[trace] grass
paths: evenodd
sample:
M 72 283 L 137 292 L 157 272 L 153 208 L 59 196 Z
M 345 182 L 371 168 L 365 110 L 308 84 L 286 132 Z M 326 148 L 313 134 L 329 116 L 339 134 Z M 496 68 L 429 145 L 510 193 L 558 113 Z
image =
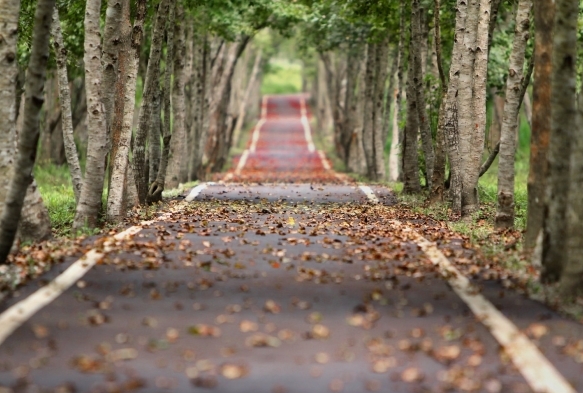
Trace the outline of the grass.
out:
M 302 92 L 302 67 L 300 63 L 292 62 L 286 59 L 273 59 L 269 64 L 269 68 L 267 72 L 264 76 L 261 88 L 261 92 L 263 95 L 278 94 L 290 94 Z
M 52 228 L 54 233 L 58 236 L 67 236 L 71 234 L 71 229 L 75 213 L 76 203 L 69 172 L 67 166 L 57 166 L 53 164 L 46 164 L 41 166 L 37 165 L 34 171 L 34 175 L 45 204 L 48 210 Z

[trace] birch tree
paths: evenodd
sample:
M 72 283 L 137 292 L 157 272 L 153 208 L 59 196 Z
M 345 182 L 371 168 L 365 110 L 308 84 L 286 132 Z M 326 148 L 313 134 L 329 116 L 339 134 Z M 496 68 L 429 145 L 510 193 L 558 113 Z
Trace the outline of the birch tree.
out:
M 62 128 L 65 151 L 67 162 L 75 196 L 76 202 L 79 201 L 83 181 L 77 148 L 75 143 L 71 105 L 71 100 L 67 68 L 67 50 L 64 44 L 60 23 L 58 10 L 56 7 L 53 13 L 52 30 L 53 44 L 56 60 L 59 89 L 59 95 L 62 117 Z
M 523 72 L 527 42 L 529 38 L 530 24 L 530 16 L 532 5 L 532 0 L 520 0 L 517 7 L 515 32 L 512 49 L 506 86 L 504 113 L 501 131 L 498 176 L 497 209 L 495 223 L 496 228 L 510 228 L 514 227 L 515 208 L 514 203 L 515 170 L 516 132 L 517 132 L 523 80 Z
M 100 16 L 101 0 L 87 0 L 84 25 L 85 29 L 85 40 L 84 44 L 85 50 L 84 61 L 87 98 L 87 128 L 88 136 L 87 159 L 85 177 L 76 211 L 73 227 L 77 229 L 85 227 L 93 228 L 97 227 L 102 207 L 102 200 L 105 171 L 105 160 L 108 150 L 106 121 L 102 98 L 102 86 L 101 47 Z
M 3 213 L 6 197 L 13 171 L 17 106 L 16 99 L 17 95 L 16 91 L 18 71 L 17 53 L 18 21 L 20 10 L 20 0 L 8 0 L 3 2 L 2 13 L 0 13 L 0 36 L 4 38 L 0 39 L 0 117 L 3 121 L 0 121 L 0 214 Z
M 32 171 L 35 163 L 39 132 L 40 111 L 44 100 L 44 86 L 46 75 L 46 67 L 49 55 L 49 44 L 50 30 L 55 0 L 38 0 L 36 9 L 31 52 L 27 72 L 26 81 L 24 110 L 22 114 L 23 125 L 20 131 L 17 157 L 14 167 L 14 174 L 11 180 L 8 192 L 6 196 L 4 208 L 0 217 L 0 263 L 4 263 L 12 247 L 18 228 L 26 192 L 32 181 Z
M 116 102 L 116 107 L 121 107 L 121 111 L 115 110 L 122 113 L 121 117 L 118 148 L 113 159 L 110 191 L 107 203 L 107 220 L 113 222 L 119 222 L 125 215 L 124 193 L 126 189 L 128 178 L 129 152 L 131 140 L 135 106 L 136 86 L 140 52 L 143 34 L 143 27 L 146 11 L 146 0 L 138 0 L 136 17 L 129 38 L 128 52 L 120 57 L 119 68 L 123 69 L 124 77 L 117 81 L 122 87 L 117 99 L 123 102 Z M 129 7 L 124 12 L 127 16 L 125 23 L 129 25 Z M 114 120 L 114 124 L 119 122 Z
M 147 68 L 139 117 L 133 148 L 133 169 L 138 196 L 140 204 L 145 204 L 148 191 L 148 184 L 145 152 L 148 135 L 148 129 L 151 122 L 153 110 L 153 98 L 159 88 L 160 62 L 162 51 L 164 27 L 165 27 L 165 18 L 167 18 L 170 0 L 163 0 L 159 3 L 152 31 L 152 36 Z
M 177 5 L 176 19 L 174 35 L 174 57 L 173 61 L 174 79 L 174 85 L 172 91 L 172 105 L 173 123 L 172 138 L 170 144 L 170 148 L 167 175 L 166 176 L 165 188 L 169 189 L 178 187 L 179 183 L 181 164 L 184 159 L 182 154 L 184 145 L 186 141 L 185 116 L 185 79 L 186 75 L 185 68 L 186 52 L 184 11 L 181 5 Z

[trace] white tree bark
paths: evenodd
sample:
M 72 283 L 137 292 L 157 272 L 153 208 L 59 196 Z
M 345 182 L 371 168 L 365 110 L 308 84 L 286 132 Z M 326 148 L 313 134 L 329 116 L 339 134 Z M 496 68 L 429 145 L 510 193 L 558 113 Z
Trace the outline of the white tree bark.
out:
M 62 131 L 66 157 L 74 191 L 76 202 L 79 201 L 83 179 L 77 149 L 74 138 L 74 134 L 72 118 L 71 101 L 67 69 L 67 50 L 64 45 L 61 29 L 58 11 L 56 6 L 53 15 L 52 32 L 54 49 L 56 57 L 57 70 L 59 89 L 59 97 L 62 115 Z
M 73 227 L 77 229 L 85 227 L 94 228 L 98 226 L 98 222 L 102 207 L 102 200 L 105 171 L 105 159 L 108 151 L 106 122 L 102 98 L 102 88 L 101 79 L 102 75 L 101 58 L 101 45 L 100 18 L 101 0 L 88 0 L 86 4 L 85 19 L 85 40 L 84 44 L 85 50 L 84 60 L 87 97 L 87 124 L 88 136 L 87 159 L 85 178 L 75 216 Z
M 26 95 L 23 114 L 21 113 L 23 125 L 19 136 L 18 151 L 14 172 L 5 201 L 5 205 L 0 218 L 0 263 L 4 263 L 12 247 L 17 231 L 21 215 L 26 192 L 33 180 L 32 173 L 36 157 L 37 146 L 39 138 L 39 130 L 40 112 L 44 99 L 44 88 L 49 49 L 50 28 L 55 0 L 38 0 L 35 14 L 35 23 L 33 31 L 32 46 L 25 84 Z
M 254 63 L 249 80 L 247 84 L 245 92 L 238 109 L 238 115 L 237 120 L 233 134 L 233 145 L 237 146 L 239 142 L 240 136 L 244 123 L 246 110 L 251 92 L 254 87 L 256 81 L 260 71 L 260 67 L 262 63 L 263 55 L 262 49 L 258 49 L 256 54 Z
M 110 190 L 107 203 L 107 220 L 111 222 L 120 222 L 125 216 L 126 205 L 124 202 L 124 196 L 128 179 L 131 183 L 134 177 L 128 177 L 129 155 L 135 106 L 136 86 L 139 65 L 141 44 L 143 33 L 143 26 L 146 10 L 146 5 L 145 0 L 138 1 L 137 15 L 133 27 L 131 37 L 131 43 L 129 56 L 125 55 L 120 58 L 120 68 L 124 68 L 125 76 L 125 90 L 123 106 L 123 114 L 122 125 L 117 152 L 113 160 Z
M 18 74 L 17 52 L 18 24 L 20 9 L 20 0 L 7 0 L 2 3 L 2 11 L 0 15 L 0 54 L 0 120 L 0 166 L 0 215 L 3 212 L 5 201 L 13 171 L 17 106 L 16 101 L 16 81 Z
M 186 141 L 185 116 L 186 111 L 185 106 L 185 78 L 187 75 L 185 71 L 186 50 L 185 37 L 185 26 L 184 11 L 181 5 L 177 5 L 174 37 L 174 85 L 172 91 L 172 102 L 173 124 L 172 138 L 170 144 L 169 158 L 165 184 L 165 189 L 171 189 L 179 186 L 181 163 L 184 159 L 183 152 L 183 147 Z
M 497 210 L 495 222 L 497 228 L 513 228 L 515 212 L 514 205 L 514 193 L 516 138 L 516 134 L 518 126 L 518 117 L 521 98 L 526 47 L 529 38 L 530 22 L 530 17 L 532 6 L 532 0 L 520 0 L 517 8 L 515 33 L 511 55 L 506 86 L 504 114 L 501 132 L 499 157 L 498 180 Z

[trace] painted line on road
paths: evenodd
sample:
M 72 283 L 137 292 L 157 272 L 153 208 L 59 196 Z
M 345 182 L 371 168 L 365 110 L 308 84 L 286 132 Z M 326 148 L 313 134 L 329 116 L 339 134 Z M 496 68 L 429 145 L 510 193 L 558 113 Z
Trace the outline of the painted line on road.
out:
M 252 141 L 249 149 L 251 153 L 255 153 L 256 152 L 257 144 L 259 140 L 260 135 L 260 131 L 262 127 L 266 122 L 266 120 L 265 119 L 261 119 L 257 124 L 255 128 L 254 129 L 252 136 Z
M 535 392 L 560 393 L 574 393 L 576 392 L 554 366 L 523 333 L 473 286 L 469 279 L 460 272 L 437 247 L 435 243 L 428 240 L 414 230 L 399 221 L 394 220 L 390 222 L 404 231 L 412 234 L 415 242 L 439 270 L 454 291 L 466 304 L 472 311 L 476 317 L 490 332 L 498 342 L 530 386 Z M 359 188 L 364 192 L 371 202 L 378 203 L 378 199 L 368 186 L 360 185 Z
M 369 186 L 363 185 L 359 185 L 360 190 L 363 191 L 363 192 L 372 203 L 376 203 L 375 204 L 380 202 L 378 198 L 374 193 L 374 192 Z
M 435 243 L 428 240 L 410 228 L 405 228 L 405 231 L 410 231 L 416 239 L 415 240 L 434 265 L 438 266 L 442 274 L 447 280 L 450 286 L 472 311 L 476 317 L 490 332 L 498 342 L 530 386 L 535 392 L 574 393 L 576 392 L 549 360 L 544 356 L 532 341 L 524 334 L 506 317 L 473 286 L 468 278 L 464 276 L 447 258 L 437 247 Z
M 428 240 L 413 229 L 398 221 L 390 220 L 392 224 L 404 231 L 412 234 L 415 242 L 439 270 L 454 291 L 472 311 L 476 317 L 490 332 L 502 347 L 505 353 L 520 372 L 526 381 L 535 392 L 558 393 L 575 393 L 575 389 L 570 385 L 556 368 L 526 336 L 487 299 L 483 296 L 467 277 L 463 275 L 437 247 L 435 243 Z M 378 199 L 369 186 L 358 186 L 366 195 L 371 202 L 378 203 Z
M 143 226 L 150 225 L 156 222 L 164 221 L 171 217 L 173 212 L 169 212 L 162 215 L 155 220 L 141 222 L 139 226 L 133 226 L 120 233 L 114 235 L 112 240 L 106 240 L 103 247 L 104 251 L 91 250 L 71 265 L 61 274 L 48 284 L 44 286 L 26 298 L 15 304 L 0 314 L 0 345 L 17 329 L 41 309 L 53 301 L 82 277 L 105 256 L 105 253 L 112 250 L 115 242 L 113 240 L 121 241 L 134 236 L 142 230 Z
M 210 185 L 214 184 L 212 183 L 202 183 L 191 190 L 189 194 L 185 199 L 186 202 L 191 202 L 203 191 Z
M 305 138 L 308 145 L 308 149 L 310 153 L 316 152 L 315 146 L 313 142 L 310 125 L 308 120 L 307 113 L 306 105 L 304 96 L 302 96 L 300 100 L 301 123 L 302 123 L 304 130 Z
M 235 172 L 236 175 L 240 175 L 242 170 L 244 167 L 247 161 L 249 155 L 249 151 L 248 149 L 244 151 L 239 161 L 236 169 Z
M 332 169 L 327 159 L 326 158 L 325 154 L 322 150 L 318 150 L 318 154 L 321 160 L 323 166 L 325 170 L 329 171 Z

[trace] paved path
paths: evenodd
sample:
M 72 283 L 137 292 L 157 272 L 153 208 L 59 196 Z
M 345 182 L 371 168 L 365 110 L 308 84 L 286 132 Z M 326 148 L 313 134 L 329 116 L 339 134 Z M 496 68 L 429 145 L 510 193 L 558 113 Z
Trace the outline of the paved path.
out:
M 285 96 L 264 99 L 264 112 L 248 148 L 224 182 L 201 185 L 188 194 L 188 202 L 174 204 L 173 210 L 116 236 L 98 241 L 94 250 L 81 260 L 72 259 L 0 304 L 0 393 L 11 392 L 284 392 L 418 392 L 477 391 L 482 392 L 583 391 L 583 330 L 581 325 L 564 319 L 538 304 L 484 277 L 497 276 L 495 266 L 474 266 L 469 262 L 473 252 L 439 223 L 397 208 L 389 190 L 352 184 L 331 171 L 325 157 L 313 147 L 303 97 Z

